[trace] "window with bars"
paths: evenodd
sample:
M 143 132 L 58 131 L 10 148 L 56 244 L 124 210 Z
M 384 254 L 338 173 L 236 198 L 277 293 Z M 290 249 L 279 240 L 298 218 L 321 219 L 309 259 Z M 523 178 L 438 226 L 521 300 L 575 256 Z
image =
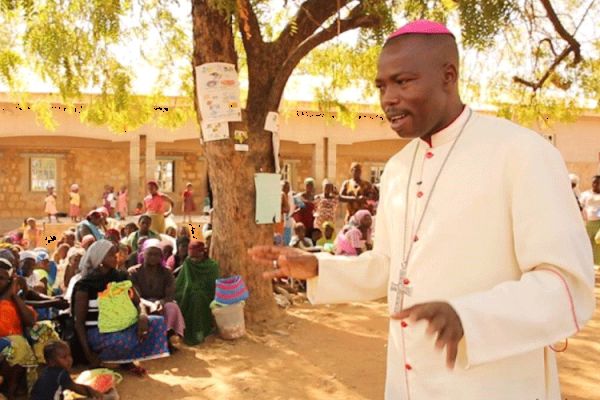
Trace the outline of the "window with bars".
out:
M 155 177 L 161 191 L 166 192 L 174 192 L 175 186 L 175 160 L 157 160 L 157 164 L 156 175 Z
M 46 157 L 32 157 L 30 160 L 30 190 L 34 192 L 45 192 L 49 186 L 56 188 L 57 182 L 57 162 L 56 158 Z
M 287 161 L 284 160 L 282 163 L 281 174 L 281 180 L 290 182 L 291 185 L 293 185 L 293 180 L 294 176 L 293 172 L 294 168 L 294 163 Z
M 370 168 L 370 182 L 373 184 L 379 184 L 380 182 L 381 176 L 383 173 L 384 169 L 384 165 L 382 164 L 380 165 L 372 165 Z

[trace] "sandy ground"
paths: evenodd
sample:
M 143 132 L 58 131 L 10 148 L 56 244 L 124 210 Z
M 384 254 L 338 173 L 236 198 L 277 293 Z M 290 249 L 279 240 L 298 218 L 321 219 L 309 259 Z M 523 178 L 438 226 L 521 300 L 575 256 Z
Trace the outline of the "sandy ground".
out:
M 184 348 L 170 358 L 144 363 L 151 375 L 145 379 L 128 376 L 118 388 L 123 399 L 248 399 L 383 399 L 387 329 L 387 319 L 384 301 L 361 304 L 322 306 L 299 305 L 287 310 L 273 327 L 253 329 L 245 338 L 231 342 L 212 337 L 206 343 L 194 348 Z M 563 400 L 600 400 L 600 311 L 597 310 L 593 320 L 575 337 L 570 339 L 567 352 L 558 354 Z M 600 287 L 597 283 L 596 293 L 600 296 Z

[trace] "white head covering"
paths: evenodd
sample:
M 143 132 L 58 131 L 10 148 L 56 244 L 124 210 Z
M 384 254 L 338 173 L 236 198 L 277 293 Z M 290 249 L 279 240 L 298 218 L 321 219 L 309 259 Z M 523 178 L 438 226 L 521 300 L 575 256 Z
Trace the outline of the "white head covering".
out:
M 94 272 L 100 265 L 108 253 L 114 246 L 113 242 L 103 239 L 93 243 L 87 250 L 80 262 L 79 267 L 83 277 L 87 276 Z
M 72 257 L 76 255 L 81 255 L 82 257 L 85 255 L 86 251 L 81 247 L 71 247 L 68 251 L 67 253 L 66 260 L 68 260 Z
M 573 173 L 570 173 L 569 175 L 569 179 L 570 179 L 572 186 L 574 183 L 575 187 L 573 189 L 577 197 L 579 198 L 580 194 L 579 183 L 580 183 L 580 179 L 578 175 Z
M 13 271 L 13 266 L 11 262 L 7 259 L 3 258 L 0 258 L 0 264 L 2 264 L 0 267 L 7 270 L 9 275 L 12 275 Z
M 37 256 L 38 255 L 34 252 L 32 251 L 21 251 L 19 255 L 19 259 L 21 262 L 27 259 L 31 259 L 35 261 Z

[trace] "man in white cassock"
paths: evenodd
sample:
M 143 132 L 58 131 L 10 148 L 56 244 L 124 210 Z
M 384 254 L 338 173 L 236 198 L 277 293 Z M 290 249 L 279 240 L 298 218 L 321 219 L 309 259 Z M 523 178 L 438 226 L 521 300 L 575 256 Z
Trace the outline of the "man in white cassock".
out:
M 390 316 L 385 399 L 401 400 L 490 400 L 560 400 L 557 368 L 552 344 L 578 332 L 592 315 L 595 306 L 592 252 L 571 188 L 567 170 L 557 150 L 540 135 L 508 121 L 478 114 L 462 103 L 458 93 L 459 61 L 455 37 L 442 25 L 428 21 L 416 21 L 401 28 L 388 39 L 380 56 L 376 81 L 383 110 L 392 128 L 402 138 L 414 139 L 387 162 L 381 183 L 381 194 L 377 217 L 374 250 L 355 257 L 303 253 L 295 249 L 259 245 L 248 252 L 255 260 L 272 266 L 265 278 L 288 276 L 308 280 L 307 294 L 312 304 L 366 301 L 387 296 Z

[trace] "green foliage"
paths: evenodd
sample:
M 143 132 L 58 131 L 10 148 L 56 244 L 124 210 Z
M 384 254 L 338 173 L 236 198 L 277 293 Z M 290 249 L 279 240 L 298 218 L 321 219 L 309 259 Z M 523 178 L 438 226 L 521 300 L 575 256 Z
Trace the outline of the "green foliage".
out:
M 192 45 L 189 3 L 175 0 L 0 0 L 0 82 L 16 93 L 22 92 L 32 73 L 58 88 L 61 103 L 86 104 L 80 118 L 86 123 L 105 124 L 118 133 L 131 131 L 149 122 L 173 128 L 195 119 L 193 101 L 194 91 L 191 64 Z M 360 89 L 363 100 L 355 99 L 352 103 L 364 103 L 376 95 L 372 82 L 375 76 L 377 58 L 386 37 L 400 20 L 422 18 L 461 23 L 461 45 L 464 51 L 475 51 L 476 62 L 461 67 L 463 78 L 461 89 L 464 98 L 469 102 L 496 105 L 502 114 L 524 122 L 566 120 L 575 116 L 583 104 L 568 100 L 574 98 L 600 100 L 600 63 L 597 59 L 599 47 L 576 69 L 562 63 L 547 81 L 545 89 L 535 92 L 513 82 L 513 76 L 518 75 L 535 82 L 556 57 L 548 45 L 537 45 L 554 30 L 543 18 L 525 19 L 532 14 L 517 0 L 368 0 L 359 2 L 367 15 L 376 15 L 381 23 L 374 29 L 360 29 L 355 43 L 336 38 L 315 50 L 301 62 L 296 72 L 321 77 L 324 83 L 315 93 L 318 109 L 338 111 L 342 121 L 353 124 L 356 109 L 339 101 L 347 88 Z M 303 0 L 251 0 L 265 41 L 274 41 L 286 25 L 291 24 L 292 35 L 299 32 L 295 16 Z M 144 90 L 146 96 L 133 95 L 134 82 L 140 70 L 133 59 L 143 61 L 158 71 L 153 83 Z M 224 18 L 223 22 L 236 24 L 237 0 L 208 0 L 210 6 L 233 18 Z M 54 128 L 48 104 L 32 102 L 40 123 L 50 128 Z M 238 31 L 235 44 L 239 59 L 240 78 L 247 78 L 247 58 Z M 561 14 L 580 15 L 581 2 L 569 0 L 561 4 Z M 344 18 L 359 1 L 349 3 L 341 13 Z M 553 38 L 559 52 L 565 43 Z M 165 93 L 181 93 L 177 101 Z M 98 92 L 98 96 L 85 96 L 86 92 Z M 537 5 L 537 15 L 544 15 Z M 334 16 L 324 23 L 333 23 Z

